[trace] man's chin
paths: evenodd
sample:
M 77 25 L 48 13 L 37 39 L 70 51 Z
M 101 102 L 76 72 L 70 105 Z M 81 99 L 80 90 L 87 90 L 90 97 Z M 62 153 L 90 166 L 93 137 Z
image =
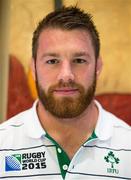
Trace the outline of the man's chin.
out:
M 45 92 L 37 82 L 37 87 L 39 98 L 41 101 L 45 109 L 49 112 L 56 117 L 63 118 L 72 118 L 80 116 L 87 108 L 91 102 L 94 95 L 96 83 L 95 85 L 95 78 L 91 85 L 87 90 L 85 93 L 85 89 L 81 86 L 79 85 L 75 85 L 75 86 L 71 88 L 76 88 L 74 89 L 65 89 L 65 86 L 62 87 L 57 85 L 49 88 L 47 93 L 45 93 Z M 55 88 L 55 92 L 54 90 Z M 62 88 L 64 89 L 61 89 Z
M 77 99 L 74 100 L 74 98 L 67 97 L 65 98 L 66 97 L 63 98 L 53 99 L 53 101 L 48 102 L 48 106 L 47 103 L 45 107 L 48 112 L 49 112 L 54 116 L 58 118 L 65 118 L 63 119 L 70 118 L 74 118 L 80 115 L 86 108 L 79 100 L 80 99 L 75 100 Z
M 58 107 L 62 107 L 66 109 L 69 107 L 75 106 L 73 105 L 78 103 L 80 97 L 65 96 L 59 96 L 57 97 L 53 97 L 52 102 L 54 105 L 54 106 Z

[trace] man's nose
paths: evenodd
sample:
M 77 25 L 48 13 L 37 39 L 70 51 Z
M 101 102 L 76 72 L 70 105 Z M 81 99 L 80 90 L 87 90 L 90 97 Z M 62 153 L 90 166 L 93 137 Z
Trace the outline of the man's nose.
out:
M 58 76 L 58 80 L 61 81 L 65 82 L 74 81 L 74 74 L 72 70 L 72 68 L 70 62 L 66 61 L 64 62 L 62 62 Z

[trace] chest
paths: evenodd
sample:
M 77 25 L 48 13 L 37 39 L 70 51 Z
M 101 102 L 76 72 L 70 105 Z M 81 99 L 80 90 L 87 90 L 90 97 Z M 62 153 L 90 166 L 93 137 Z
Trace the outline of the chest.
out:
M 99 180 L 104 179 L 131 179 L 131 172 L 129 167 L 131 167 L 131 150 L 127 149 L 118 149 L 104 145 L 104 143 L 101 147 L 98 143 L 89 143 L 85 146 L 81 146 L 79 150 L 75 154 L 70 162 L 65 155 L 65 152 L 52 143 L 41 144 L 28 147 L 12 149 L 3 149 L 0 153 L 0 165 L 1 163 L 0 172 L 0 178 L 7 177 L 15 180 L 21 177 L 22 180 L 31 179 L 39 180 L 40 179 L 87 179 Z

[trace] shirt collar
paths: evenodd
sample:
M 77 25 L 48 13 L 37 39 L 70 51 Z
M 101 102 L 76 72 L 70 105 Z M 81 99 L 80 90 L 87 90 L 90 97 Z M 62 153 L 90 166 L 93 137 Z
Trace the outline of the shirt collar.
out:
M 28 118 L 25 122 L 26 128 L 25 126 L 26 133 L 29 137 L 34 138 L 40 138 L 46 134 L 46 133 L 42 126 L 40 122 L 37 114 L 37 110 L 38 100 L 36 100 L 33 105 L 31 109 L 28 111 L 30 111 L 29 120 Z
M 102 107 L 97 101 L 95 101 L 96 107 L 97 105 L 98 111 L 99 113 L 97 122 L 95 130 L 95 133 L 98 138 L 98 139 L 102 140 L 106 140 L 110 138 L 111 138 L 111 137 L 113 133 L 113 128 L 114 124 L 112 120 L 112 119 L 109 118 L 106 112 Z
M 40 138 L 44 136 L 45 136 L 46 133 L 42 126 L 40 122 L 37 114 L 37 110 L 38 100 L 36 100 L 33 105 L 31 109 L 28 111 L 30 111 L 30 115 L 26 121 L 25 122 L 26 128 L 25 126 L 26 134 L 29 136 L 33 138 Z M 96 101 L 95 100 L 96 107 L 97 105 L 98 111 L 99 113 L 97 122 L 95 130 L 95 133 L 98 138 L 98 139 L 102 140 L 106 140 L 110 138 L 112 135 L 113 128 L 113 124 L 111 120 L 108 120 L 108 118 L 105 114 L 105 111 L 100 104 Z

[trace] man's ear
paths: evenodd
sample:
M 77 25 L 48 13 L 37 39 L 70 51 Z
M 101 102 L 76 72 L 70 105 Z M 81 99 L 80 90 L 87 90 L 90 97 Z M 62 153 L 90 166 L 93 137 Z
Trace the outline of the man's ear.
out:
M 31 65 L 30 66 L 32 73 L 32 75 L 35 82 L 36 79 L 36 70 L 35 65 L 35 61 L 32 57 L 31 61 Z
M 102 70 L 103 64 L 103 62 L 101 56 L 99 56 L 97 60 L 96 69 L 96 74 L 97 78 L 98 78 Z

